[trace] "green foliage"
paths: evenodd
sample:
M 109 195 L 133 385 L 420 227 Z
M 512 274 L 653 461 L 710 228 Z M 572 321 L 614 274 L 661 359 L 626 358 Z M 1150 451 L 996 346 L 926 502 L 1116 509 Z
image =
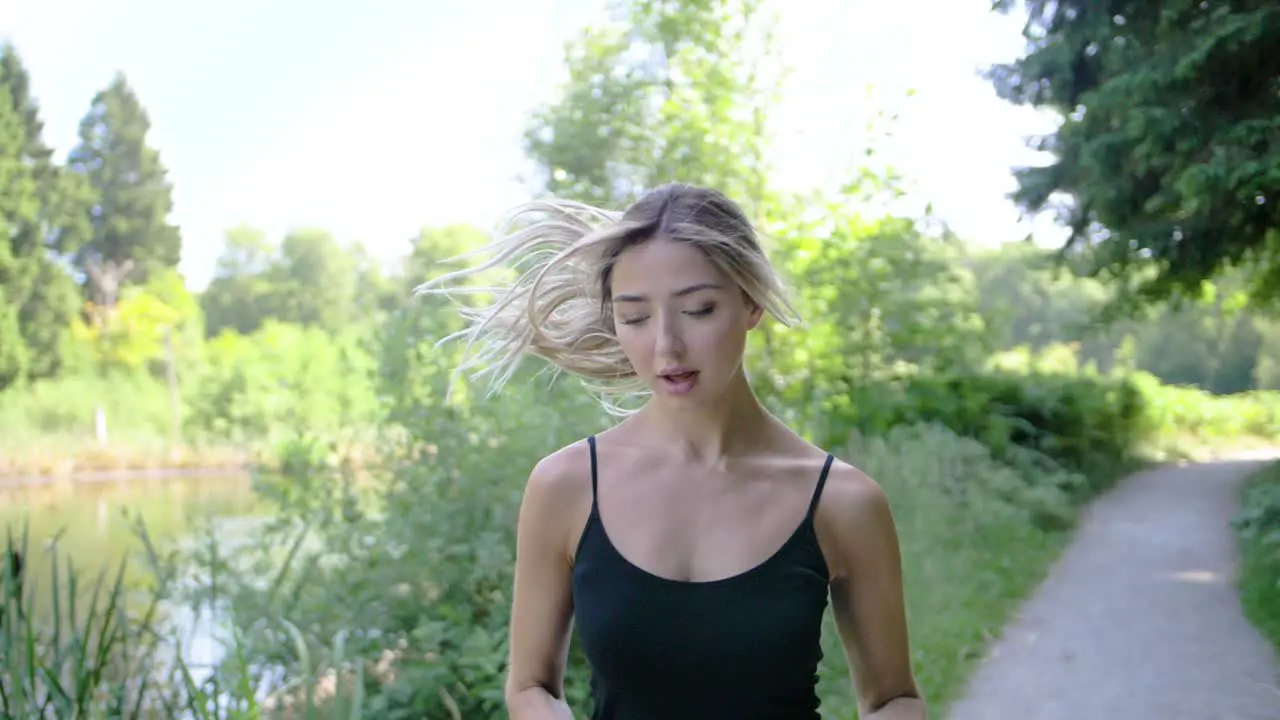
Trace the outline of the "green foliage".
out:
M 190 406 L 186 420 L 187 428 L 192 434 L 241 443 L 254 440 L 275 441 L 294 434 L 335 433 L 373 422 L 379 404 L 374 392 L 375 359 L 362 345 L 360 332 L 353 330 L 334 336 L 320 329 L 268 320 L 258 331 L 246 337 L 227 330 L 204 346 L 203 362 L 194 377 L 188 379 L 186 397 Z
M 993 250 L 971 252 L 965 261 L 973 270 L 979 289 L 979 303 L 997 348 L 1025 346 L 1036 352 L 1056 343 L 1072 344 L 1083 368 L 1092 366 L 1101 372 L 1136 369 L 1149 372 L 1168 384 L 1199 386 L 1213 393 L 1237 393 L 1256 388 L 1269 388 L 1274 361 L 1264 344 L 1279 336 L 1274 316 L 1244 307 L 1245 278 L 1238 272 L 1228 273 L 1214 283 L 1204 283 L 1195 297 L 1184 298 L 1179 302 L 1150 307 L 1127 316 L 1117 316 L 1111 311 L 1122 293 L 1093 278 L 1081 276 L 1079 267 L 1057 261 L 1054 253 L 1028 244 L 1012 244 Z
M 229 328 L 244 334 L 254 333 L 269 319 L 323 329 L 332 332 L 341 332 L 358 323 L 377 319 L 377 312 L 386 301 L 383 296 L 387 291 L 375 265 L 371 265 L 359 246 L 343 247 L 329 234 L 319 230 L 296 230 L 287 234 L 278 246 L 271 244 L 264 235 L 250 228 L 240 227 L 227 233 L 227 246 L 219 260 L 213 279 L 201 296 L 201 304 L 208 318 L 206 329 L 210 338 Z
M 1090 244 L 1090 262 L 1096 270 L 1114 272 L 1148 299 L 1198 293 L 1200 283 L 1237 264 L 1253 266 L 1249 291 L 1259 302 L 1280 299 L 1280 204 L 1274 190 L 1280 186 L 1280 99 L 1275 92 L 1280 66 L 1274 49 L 1280 42 L 1280 9 L 1269 3 L 1106 3 L 1029 0 L 1028 52 L 1015 62 L 994 68 L 990 75 L 1001 96 L 1015 103 L 1052 109 L 1064 117 L 1060 128 L 1037 145 L 1054 156 L 1052 164 L 1018 171 L 1017 201 L 1033 212 L 1056 204 L 1064 213 L 1075 243 Z M 997 0 L 996 7 L 1007 11 L 1018 3 L 1011 0 Z M 1056 203 L 1059 193 L 1070 202 Z
M 55 540 L 39 554 L 33 552 L 25 528 L 17 543 L 11 531 L 0 553 L 0 595 L 4 600 L 0 617 L 0 714 L 4 717 L 37 717 L 55 720 L 136 720 L 183 717 L 199 720 L 246 720 L 289 718 L 294 707 L 317 719 L 362 717 L 363 699 L 358 686 L 365 666 L 346 660 L 341 633 L 330 643 L 307 643 L 293 623 L 274 617 L 272 625 L 282 628 L 299 661 L 286 667 L 292 679 L 306 691 L 293 694 L 293 686 L 264 697 L 244 654 L 231 654 L 222 672 L 200 677 L 188 664 L 168 614 L 180 577 L 173 556 L 161 554 L 139 519 L 132 526 L 141 543 L 150 585 L 130 586 L 127 558 L 121 558 L 109 575 L 104 567 L 88 587 L 84 573 L 62 555 Z M 356 686 L 335 675 L 325 678 L 312 670 L 318 664 L 355 674 Z M 327 691 L 316 692 L 323 679 L 337 679 Z M 48 571 L 48 584 L 37 583 L 35 574 Z M 37 587 L 47 588 L 50 598 L 40 597 Z M 218 596 L 204 598 L 216 603 Z
M 0 394 L 0 473 L 24 475 L 40 465 L 43 458 L 50 456 L 63 463 L 70 459 L 74 448 L 96 445 L 94 421 L 96 411 L 101 407 L 105 414 L 110 442 L 121 447 L 149 446 L 162 443 L 168 436 L 171 422 L 166 387 L 149 374 L 129 373 L 109 377 L 79 375 L 43 380 Z
M 84 177 L 93 191 L 93 203 L 86 211 L 93 232 L 87 242 L 76 248 L 62 248 L 65 253 L 74 250 L 76 266 L 88 276 L 90 297 L 97 306 L 108 310 L 114 306 L 120 287 L 130 281 L 143 282 L 155 271 L 178 266 L 182 244 L 178 228 L 167 221 L 172 208 L 172 189 L 158 151 L 145 142 L 151 123 L 144 108 L 122 74 L 117 74 L 105 89 L 95 95 L 80 125 L 80 143 L 69 153 L 68 168 Z
M 448 401 L 444 394 L 461 348 L 434 343 L 460 326 L 456 309 L 438 297 L 412 299 L 411 288 L 444 270 L 442 261 L 483 244 L 484 232 L 461 225 L 421 230 L 400 269 L 385 273 L 359 244 L 345 245 L 319 229 L 292 231 L 277 243 L 247 227 L 231 230 L 211 286 L 195 299 L 175 272 L 177 231 L 167 223 L 169 188 L 157 153 L 146 146 L 146 112 L 121 77 L 95 98 L 67 173 L 46 162 L 24 78 L 8 51 L 0 68 L 0 175 L 16 189 L 0 199 L 0 221 L 17 239 L 0 248 L 0 435 L 16 448 L 47 440 L 61 450 L 91 436 L 94 410 L 105 408 L 116 453 L 120 437 L 167 438 L 173 417 L 166 375 L 171 352 L 184 441 L 271 447 L 276 473 L 259 472 L 254 488 L 274 514 L 238 548 L 211 534 L 182 558 L 189 592 L 170 600 L 217 612 L 228 626 L 227 653 L 210 675 L 148 673 L 156 691 L 199 717 L 259 717 L 302 712 L 383 717 L 501 717 L 516 512 L 527 473 L 547 451 L 596 431 L 608 421 L 586 393 L 527 368 L 496 398 L 481 397 L 464 383 Z M 622 23 L 587 29 L 566 51 L 568 80 L 556 100 L 533 114 L 525 140 L 542 191 L 619 207 L 653 184 L 676 179 L 715 186 L 745 204 L 790 285 L 805 326 L 790 330 L 767 322 L 751 339 L 749 369 L 762 400 L 806 435 L 872 474 L 890 493 L 901 534 L 917 672 L 936 714 L 943 710 L 987 642 L 1040 577 L 1083 503 L 1107 486 L 1121 463 L 1148 442 L 1194 435 L 1203 442 L 1280 433 L 1276 395 L 1258 392 L 1217 398 L 1210 393 L 1280 385 L 1267 354 L 1280 336 L 1274 321 L 1242 309 L 1246 277 L 1197 284 L 1187 303 L 1101 326 L 1095 321 L 1118 292 L 1081 275 L 1078 258 L 1056 275 L 1049 255 L 1021 245 L 975 253 L 929 222 L 884 211 L 900 194 L 892 176 L 860 168 L 838 192 L 786 195 L 767 186 L 763 156 L 775 66 L 769 23 L 755 0 L 634 1 Z M 828 618 L 820 689 L 829 718 L 854 715 L 846 667 Z M 146 625 L 122 624 L 116 649 L 138 659 L 155 647 Z M 59 264 L 70 260 L 89 272 L 86 314 L 72 322 L 74 286 Z M 573 646 L 567 692 L 575 708 L 587 705 L 586 663 Z M 38 689 L 45 676 L 18 669 L 0 679 Z M 119 688 L 132 666 L 116 664 L 102 674 Z M 58 358 L 41 367 L 38 353 L 57 345 Z M 1116 189 L 1089 174 L 1090 188 Z M 1170 388 L 1170 379 L 1204 388 Z
M 1147 412 L 1155 437 L 1187 436 L 1203 443 L 1221 443 L 1240 438 L 1258 438 L 1270 441 L 1280 434 L 1280 393 L 1272 391 L 1259 391 L 1222 396 L 1215 396 L 1201 389 L 1163 385 L 1156 377 L 1137 372 L 1133 377 L 1146 398 Z
M 842 442 L 848 429 L 839 419 L 852 408 L 854 389 L 917 373 L 968 367 L 982 360 L 989 348 L 986 326 L 977 306 L 972 274 L 963 266 L 959 248 L 948 240 L 926 236 L 910 218 L 865 216 L 869 200 L 863 188 L 852 187 L 834 198 L 798 197 L 770 205 L 763 225 L 773 242 L 772 255 L 793 288 L 794 304 L 806 323 L 792 328 L 769 325 L 752 343 L 766 369 L 756 375 L 761 392 L 773 401 L 772 408 L 792 423 L 809 431 L 821 442 Z
M 626 4 L 626 21 L 587 29 L 567 48 L 565 60 L 569 77 L 555 102 L 537 110 L 526 132 L 526 152 L 537 168 L 539 185 L 551 194 L 621 208 L 649 188 L 674 179 L 714 187 L 745 204 L 750 216 L 765 196 L 763 148 L 767 106 L 775 91 L 776 69 L 769 18 L 762 12 L 760 0 L 704 0 L 676 3 L 642 0 Z
M 1276 649 L 1280 652 L 1280 464 L 1273 463 L 1247 480 L 1242 491 L 1242 509 L 1233 524 L 1236 531 L 1242 559 L 1239 585 L 1246 614 Z
M 355 628 L 346 641 L 351 653 L 390 665 L 381 677 L 368 677 L 368 713 L 381 717 L 445 717 L 453 704 L 462 717 L 501 717 L 515 519 L 526 476 L 547 448 L 582 437 L 604 423 L 603 412 L 573 386 L 544 389 L 534 382 L 513 384 L 510 394 L 464 407 L 429 406 L 384 454 L 391 466 L 359 481 L 303 445 L 283 475 L 263 478 L 263 492 L 279 498 L 280 513 L 260 542 L 249 543 L 229 564 L 247 569 L 234 591 L 234 612 L 247 634 L 243 652 L 266 663 L 295 660 L 279 633 L 247 632 L 265 612 L 289 615 L 308 637 L 326 637 L 342 628 Z M 252 581 L 280 565 L 275 548 L 287 547 L 299 527 L 311 528 L 278 595 Z M 571 685 L 575 703 L 583 701 L 585 689 L 578 667 Z
M 12 46 L 0 44 L 0 187 L 5 188 L 0 197 L 0 267 L 0 392 L 15 382 L 48 377 L 62 369 L 64 358 L 64 343 L 77 300 L 73 281 L 48 254 L 64 237 L 74 233 L 80 225 L 65 206 L 72 186 L 69 176 L 50 162 L 51 151 L 41 140 L 42 126 L 34 100 L 30 97 L 28 76 Z
M 112 311 L 105 313 L 90 313 L 88 322 L 76 317 L 71 326 L 73 337 L 86 351 L 91 366 L 105 372 L 120 370 L 131 372 L 148 367 L 157 367 L 168 361 L 171 349 L 175 363 L 198 357 L 203 331 L 203 322 L 196 299 L 187 289 L 181 276 L 171 269 L 162 269 L 153 273 L 146 283 L 125 288 Z
M 32 569 L 17 570 L 12 558 L 22 558 L 24 566 L 32 565 L 26 534 L 16 546 L 10 534 L 5 545 L 0 582 L 5 594 L 0 626 L 0 712 L 6 717 L 142 717 L 147 693 L 136 690 L 139 679 L 145 684 L 155 669 L 153 664 L 155 641 L 147 632 L 158 607 L 153 601 L 139 618 L 131 616 L 126 604 L 123 561 L 112 580 L 100 573 L 84 608 L 79 575 L 72 566 L 63 571 L 55 550 L 49 559 L 52 618 L 37 617 L 35 583 L 22 582 Z
M 879 480 L 889 496 L 900 537 L 915 673 L 930 702 L 930 716 L 945 716 L 946 706 L 956 697 L 970 671 L 985 652 L 990 635 L 1010 619 L 1023 598 L 1040 582 L 1047 567 L 1067 539 L 1066 534 L 1038 527 L 1047 507 L 1067 516 L 1073 513 L 1063 497 L 1046 492 L 1045 488 L 1076 486 L 1082 480 L 1063 470 L 1046 470 L 1036 485 L 1029 484 L 1021 473 L 993 458 L 989 450 L 975 440 L 963 438 L 937 425 L 901 426 L 882 436 L 855 436 L 840 454 Z M 825 718 L 856 718 L 847 665 L 831 617 L 828 613 L 819 688 Z
M 1099 458 L 1122 460 L 1145 438 L 1147 421 L 1140 392 L 1127 380 L 1032 371 L 1024 373 L 1004 372 L 923 375 L 912 378 L 895 387 L 867 387 L 859 396 L 858 411 L 848 420 L 862 432 L 882 433 L 900 425 L 927 422 L 939 422 L 962 436 L 980 440 L 997 458 L 1026 472 L 1033 480 L 1044 468 L 1046 459 L 1056 466 L 1078 472 L 1099 470 L 1093 465 Z M 1088 499 L 1103 488 L 1087 485 L 1058 488 L 1078 501 Z
M 1257 329 L 1258 337 L 1257 355 L 1253 370 L 1254 387 L 1261 389 L 1274 390 L 1280 390 L 1280 324 L 1270 319 L 1260 323 Z

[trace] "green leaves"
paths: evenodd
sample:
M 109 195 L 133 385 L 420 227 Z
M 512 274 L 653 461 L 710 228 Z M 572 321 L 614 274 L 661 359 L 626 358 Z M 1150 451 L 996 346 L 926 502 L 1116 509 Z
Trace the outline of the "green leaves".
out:
M 93 191 L 92 206 L 85 210 L 92 232 L 76 254 L 76 264 L 90 275 L 89 295 L 99 306 L 112 307 L 117 296 L 117 284 L 123 281 L 144 281 L 154 270 L 176 267 L 180 258 L 181 240 L 178 228 L 167 221 L 173 206 L 172 189 L 158 151 L 147 144 L 150 121 L 144 108 L 123 75 L 117 74 L 108 87 L 95 95 L 80 125 L 80 143 L 69 153 L 68 168 L 84 177 Z
M 49 161 L 50 149 L 43 143 L 37 105 L 29 94 L 29 81 L 26 71 L 12 46 L 0 44 L 0 188 L 0 277 L 0 392 L 13 382 L 47 377 L 59 370 L 65 358 L 63 344 L 77 299 L 72 279 L 56 265 L 49 252 L 73 242 L 84 230 L 74 211 L 84 189 Z
M 1147 301 L 1169 299 L 1239 264 L 1260 280 L 1249 291 L 1256 302 L 1280 299 L 1280 285 L 1272 269 L 1280 256 L 1267 240 L 1280 224 L 1280 198 L 1273 197 L 1280 175 L 1280 59 L 1272 50 L 1280 41 L 1280 7 L 1240 8 L 1215 2 L 1192 5 L 1121 3 L 1107 6 L 1075 1 L 1062 3 L 1028 2 L 1028 54 L 1011 63 L 993 68 L 988 75 L 1001 96 L 1013 102 L 1057 110 L 1065 119 L 1048 146 L 1055 158 L 1049 165 L 1019 170 L 1015 199 L 1029 211 L 1063 209 L 1073 232 L 1069 243 L 1084 248 L 1095 273 L 1104 273 Z M 1013 2 L 996 4 L 1007 12 Z
M 609 207 L 622 207 L 651 186 L 675 180 L 713 186 L 753 209 L 765 193 L 763 154 L 766 115 L 775 80 L 768 75 L 774 61 L 768 18 L 761 16 L 759 0 L 703 0 L 681 3 L 652 0 L 630 3 L 626 22 L 587 29 L 567 48 L 565 60 L 569 76 L 556 101 L 536 111 L 526 132 L 526 151 L 538 170 L 538 182 L 546 192 Z

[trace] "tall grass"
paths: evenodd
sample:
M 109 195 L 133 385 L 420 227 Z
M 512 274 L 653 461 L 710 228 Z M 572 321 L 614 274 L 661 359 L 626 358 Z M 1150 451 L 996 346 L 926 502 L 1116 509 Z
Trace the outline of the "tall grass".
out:
M 132 588 L 126 580 L 129 558 L 122 558 L 111 572 L 104 568 L 88 582 L 76 565 L 61 558 L 56 537 L 34 552 L 25 525 L 17 538 L 8 533 L 4 549 L 5 560 L 0 580 L 4 603 L 0 618 L 0 717 L 63 720 L 127 720 L 189 718 L 193 720 L 268 718 L 358 718 L 363 716 L 363 664 L 350 662 L 343 652 L 343 637 L 336 638 L 330 649 L 309 646 L 298 629 L 282 618 L 278 622 L 293 640 L 300 663 L 284 670 L 291 681 L 274 692 L 264 692 L 259 678 L 270 674 L 252 667 L 234 640 L 227 646 L 223 667 L 199 679 L 183 656 L 183 649 L 164 613 L 179 575 L 177 565 L 160 553 L 139 521 L 134 525 L 143 547 L 149 584 Z M 349 668 L 341 677 L 316 673 L 315 667 Z M 33 582 L 33 573 L 48 572 L 47 582 Z
M 152 701 L 164 696 L 156 682 L 163 674 L 157 661 L 158 637 L 154 632 L 162 593 L 156 592 L 140 609 L 130 604 L 125 582 L 127 560 L 122 559 L 112 576 L 102 569 L 87 589 L 80 573 L 69 561 L 64 568 L 54 539 L 46 551 L 33 558 L 26 526 L 18 543 L 10 536 L 6 538 L 5 557 L 22 559 L 22 571 L 4 573 L 4 609 L 0 640 L 0 663 L 5 671 L 0 678 L 0 709 L 6 717 L 39 718 L 72 718 L 143 717 L 155 708 Z M 40 583 L 26 581 L 31 573 L 39 569 L 39 560 L 47 560 L 49 600 L 39 597 Z M 149 552 L 154 550 L 144 532 L 143 539 Z
M 1029 476 L 995 458 L 986 446 L 934 424 L 899 428 L 881 436 L 855 437 L 840 454 L 878 480 L 890 498 L 900 539 L 915 673 L 929 701 L 931 717 L 942 717 L 977 662 L 1023 600 L 1040 581 L 1069 538 L 1076 513 L 1071 490 L 1086 479 L 1065 469 Z M 830 720 L 851 720 L 857 716 L 847 663 L 831 616 L 828 612 L 819 690 L 823 700 L 823 715 Z
M 103 376 L 84 374 L 44 380 L 0 391 L 0 475 L 64 475 L 72 472 L 142 468 L 226 467 L 242 465 L 247 454 L 244 448 L 193 442 L 191 437 L 175 444 L 169 392 L 164 382 L 144 373 Z M 106 445 L 99 442 L 94 419 L 100 409 L 106 420 Z

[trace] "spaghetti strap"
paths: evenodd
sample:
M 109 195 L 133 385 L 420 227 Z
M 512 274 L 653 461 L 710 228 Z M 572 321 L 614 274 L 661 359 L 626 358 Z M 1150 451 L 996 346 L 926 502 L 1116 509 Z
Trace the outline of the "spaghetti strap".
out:
M 806 519 L 812 520 L 830 470 L 834 460 L 834 455 L 829 453 L 827 456 L 808 508 Z
M 597 493 L 597 458 L 596 439 L 595 435 L 591 435 L 587 438 L 590 452 L 591 476 L 592 497 L 593 505 L 595 504 Z

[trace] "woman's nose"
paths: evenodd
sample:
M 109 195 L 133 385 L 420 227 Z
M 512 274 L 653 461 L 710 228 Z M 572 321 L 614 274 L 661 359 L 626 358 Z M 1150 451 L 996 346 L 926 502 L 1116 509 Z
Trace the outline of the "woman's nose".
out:
M 678 319 L 665 313 L 659 316 L 658 333 L 656 341 L 656 351 L 659 357 L 664 357 L 676 359 L 680 358 L 684 352 L 684 344 Z

